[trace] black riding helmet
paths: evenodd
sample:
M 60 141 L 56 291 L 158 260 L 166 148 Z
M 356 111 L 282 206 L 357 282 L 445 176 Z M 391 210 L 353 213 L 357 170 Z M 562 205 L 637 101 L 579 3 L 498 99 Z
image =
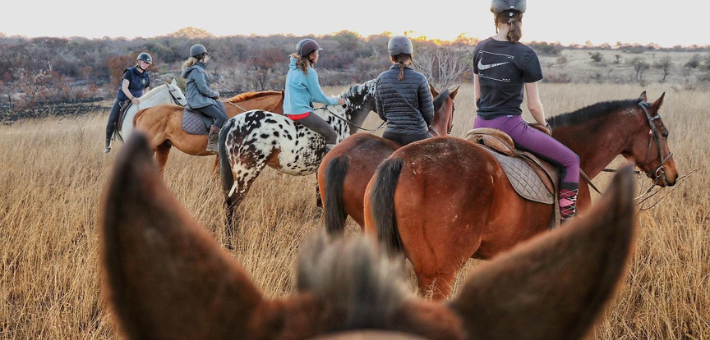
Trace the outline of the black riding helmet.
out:
M 410 39 L 405 36 L 394 36 L 389 40 L 388 45 L 388 49 L 389 55 L 393 57 L 400 54 L 404 54 L 413 55 L 413 46 Z
M 525 13 L 526 9 L 526 0 L 492 0 L 491 7 L 490 9 L 492 13 L 499 14 L 505 11 L 509 11 L 511 17 L 514 11 L 520 12 L 521 14 Z
M 190 56 L 199 59 L 203 54 L 208 53 L 204 45 L 200 44 L 196 44 L 190 47 Z
M 143 52 L 138 55 L 136 60 L 139 61 L 143 61 L 147 63 L 148 64 L 152 64 L 152 58 L 150 54 Z
M 297 52 L 299 56 L 303 58 L 307 58 L 311 53 L 317 50 L 322 50 L 316 41 L 312 39 L 302 39 L 297 45 Z

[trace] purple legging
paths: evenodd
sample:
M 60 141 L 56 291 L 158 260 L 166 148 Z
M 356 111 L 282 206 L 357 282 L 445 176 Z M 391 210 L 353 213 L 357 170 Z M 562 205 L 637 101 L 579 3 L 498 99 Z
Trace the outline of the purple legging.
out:
M 493 128 L 501 130 L 507 133 L 513 140 L 517 147 L 528 151 L 554 164 L 560 168 L 561 188 L 577 189 L 579 181 L 580 167 L 579 157 L 574 152 L 552 137 L 534 128 L 529 127 L 520 115 L 507 115 L 488 120 L 483 119 L 477 115 L 474 124 L 474 128 Z

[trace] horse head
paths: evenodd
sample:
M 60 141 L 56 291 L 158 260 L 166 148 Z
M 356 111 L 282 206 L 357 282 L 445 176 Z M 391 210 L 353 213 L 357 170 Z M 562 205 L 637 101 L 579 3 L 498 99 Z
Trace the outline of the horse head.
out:
M 434 108 L 434 116 L 430 125 L 430 132 L 436 136 L 446 134 L 450 134 L 453 127 L 453 120 L 455 108 L 454 101 L 459 87 L 452 91 L 446 90 L 440 93 L 430 84 L 430 90 L 432 95 Z
M 663 103 L 665 92 L 654 103 L 648 103 L 645 91 L 640 95 L 636 115 L 636 119 L 640 127 L 638 131 L 640 138 L 634 138 L 631 144 L 623 154 L 626 158 L 632 161 L 653 180 L 654 184 L 661 186 L 674 186 L 677 179 L 678 173 L 668 143 L 669 132 L 662 120 L 659 111 Z
M 607 191 L 589 213 L 574 219 L 567 226 L 540 235 L 472 270 L 456 298 L 446 303 L 421 300 L 409 292 L 395 264 L 380 256 L 372 241 L 364 236 L 330 241 L 322 235 L 301 248 L 298 264 L 297 292 L 287 297 L 270 299 L 263 294 L 235 259 L 219 247 L 208 230 L 194 220 L 165 185 L 155 167 L 145 135 L 137 131 L 130 139 L 116 160 L 101 210 L 101 261 L 104 287 L 113 316 L 123 334 L 129 338 L 172 338 L 217 339 L 238 337 L 248 339 L 304 339 L 322 336 L 332 339 L 339 336 L 400 335 L 399 339 L 421 337 L 435 339 L 579 339 L 587 335 L 623 276 L 630 252 L 636 223 L 633 199 L 633 181 L 630 167 L 623 167 Z
M 166 85 L 173 100 L 178 104 L 182 106 L 186 106 L 187 102 L 185 97 L 183 93 L 177 84 L 177 83 L 174 77 L 171 82 L 165 82 L 165 86 Z

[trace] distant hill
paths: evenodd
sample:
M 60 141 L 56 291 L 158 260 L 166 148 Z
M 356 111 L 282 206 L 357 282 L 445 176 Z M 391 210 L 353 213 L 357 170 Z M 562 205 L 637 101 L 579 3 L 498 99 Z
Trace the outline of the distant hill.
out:
M 205 30 L 200 28 L 191 27 L 187 27 L 166 35 L 169 37 L 181 38 L 186 39 L 210 38 L 215 38 L 215 35 Z

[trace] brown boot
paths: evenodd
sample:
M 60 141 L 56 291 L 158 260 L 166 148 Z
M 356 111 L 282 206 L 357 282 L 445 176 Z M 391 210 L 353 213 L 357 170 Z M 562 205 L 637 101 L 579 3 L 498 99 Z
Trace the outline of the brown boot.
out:
M 217 126 L 212 125 L 209 132 L 208 137 L 208 141 L 207 145 L 206 150 L 210 152 L 218 152 L 218 143 L 220 128 L 216 127 Z

